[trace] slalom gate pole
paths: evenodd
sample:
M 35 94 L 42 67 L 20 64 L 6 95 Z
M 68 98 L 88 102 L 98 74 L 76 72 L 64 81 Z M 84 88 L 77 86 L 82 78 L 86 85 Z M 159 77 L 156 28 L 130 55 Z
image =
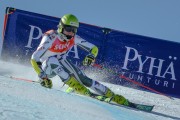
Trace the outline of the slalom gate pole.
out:
M 146 86 L 140 83 L 135 81 L 135 80 L 130 79 L 123 75 L 117 73 L 113 71 L 98 64 L 94 64 L 93 66 L 103 70 L 107 70 L 106 71 L 114 74 L 118 76 L 123 79 L 133 83 L 144 88 L 156 93 L 162 95 L 171 99 L 174 100 L 172 97 L 160 92 L 156 90 Z

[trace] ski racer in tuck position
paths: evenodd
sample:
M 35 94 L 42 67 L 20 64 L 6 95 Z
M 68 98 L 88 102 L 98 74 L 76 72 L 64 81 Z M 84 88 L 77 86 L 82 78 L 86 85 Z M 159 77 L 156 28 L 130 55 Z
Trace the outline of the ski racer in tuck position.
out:
M 75 90 L 77 93 L 88 96 L 91 96 L 92 92 L 86 87 L 88 87 L 94 90 L 101 95 L 105 96 L 109 98 L 112 98 L 112 101 L 117 103 L 120 104 L 129 106 L 128 105 L 128 100 L 122 96 L 118 95 L 113 92 L 107 87 L 100 83 L 94 80 L 89 78 L 76 66 L 69 60 L 66 57 L 67 52 L 72 48 L 75 44 L 83 49 L 88 52 L 88 54 L 83 61 L 83 65 L 88 66 L 93 64 L 97 55 L 98 55 L 98 48 L 94 45 L 88 42 L 81 38 L 77 37 L 76 33 L 79 26 L 79 24 L 78 20 L 75 15 L 69 14 L 65 14 L 61 19 L 57 30 L 50 30 L 44 34 L 40 44 L 37 49 L 32 55 L 31 59 L 31 63 L 33 67 L 38 75 L 39 76 L 41 85 L 48 88 L 52 88 L 52 81 L 49 79 L 57 75 L 58 75 L 63 82 L 71 88 Z

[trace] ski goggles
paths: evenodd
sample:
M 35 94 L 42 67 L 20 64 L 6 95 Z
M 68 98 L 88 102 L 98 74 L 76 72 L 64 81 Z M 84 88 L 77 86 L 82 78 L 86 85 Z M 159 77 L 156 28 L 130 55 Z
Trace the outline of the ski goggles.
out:
M 68 26 L 67 25 L 63 27 L 65 31 L 70 32 L 76 33 L 77 32 L 77 28 L 78 27 Z

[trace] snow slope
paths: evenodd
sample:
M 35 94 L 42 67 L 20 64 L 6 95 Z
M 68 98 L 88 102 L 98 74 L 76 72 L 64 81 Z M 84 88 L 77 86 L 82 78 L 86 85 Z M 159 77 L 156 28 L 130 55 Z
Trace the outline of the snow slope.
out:
M 53 89 L 48 89 L 41 87 L 38 83 L 34 83 L 18 80 L 14 80 L 4 76 L 12 75 L 12 76 L 24 78 L 28 79 L 37 80 L 36 75 L 31 67 L 23 66 L 16 64 L 4 62 L 0 61 L 0 120 L 163 120 L 180 119 L 180 99 L 172 100 L 163 96 L 147 92 L 136 90 L 134 89 L 106 83 L 102 83 L 108 86 L 116 93 L 123 95 L 131 101 L 139 103 L 149 104 L 153 105 L 154 104 L 156 105 L 152 113 L 144 112 L 128 108 L 121 106 L 116 106 L 105 103 L 89 98 L 63 92 L 67 86 L 62 87 L 63 83 L 56 76 L 53 80 L 54 85 Z

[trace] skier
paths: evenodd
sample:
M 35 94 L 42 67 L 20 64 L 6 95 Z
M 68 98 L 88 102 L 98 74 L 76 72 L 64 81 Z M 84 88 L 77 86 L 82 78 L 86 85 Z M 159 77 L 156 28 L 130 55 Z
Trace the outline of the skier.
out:
M 88 42 L 81 38 L 76 35 L 79 24 L 78 20 L 75 15 L 69 14 L 65 14 L 61 19 L 57 30 L 50 30 L 44 34 L 40 44 L 37 49 L 32 55 L 31 59 L 31 63 L 33 67 L 38 75 L 39 76 L 41 85 L 48 88 L 52 88 L 52 82 L 50 78 L 55 77 L 53 76 L 58 75 L 63 82 L 77 92 L 84 95 L 91 96 L 92 93 L 85 87 L 88 87 L 94 90 L 101 95 L 103 95 L 109 98 L 112 98 L 112 102 L 113 101 L 119 104 L 128 105 L 128 100 L 122 96 L 118 95 L 113 92 L 107 87 L 100 83 L 87 77 L 82 71 L 69 60 L 66 57 L 67 52 L 72 48 L 75 44 L 83 49 L 88 52 L 88 53 L 84 60 L 83 61 L 83 65 L 87 66 L 92 65 L 95 61 L 95 59 L 98 54 L 98 47 Z

